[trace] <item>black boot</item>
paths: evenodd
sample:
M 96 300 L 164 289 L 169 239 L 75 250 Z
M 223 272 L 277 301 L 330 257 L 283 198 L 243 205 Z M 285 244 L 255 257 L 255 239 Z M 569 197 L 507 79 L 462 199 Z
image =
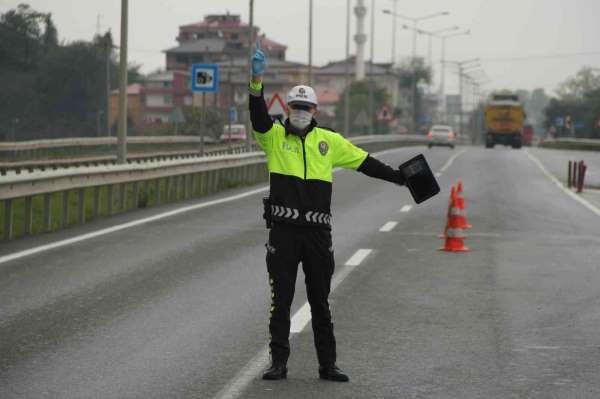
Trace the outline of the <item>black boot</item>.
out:
M 349 382 L 349 377 L 345 374 L 334 364 L 330 365 L 322 366 L 319 367 L 319 375 L 320 379 L 331 380 L 329 381 L 345 382 Z
M 287 375 L 287 368 L 285 363 L 273 362 L 270 368 L 266 370 L 263 374 L 262 379 L 265 380 L 275 380 L 286 379 Z

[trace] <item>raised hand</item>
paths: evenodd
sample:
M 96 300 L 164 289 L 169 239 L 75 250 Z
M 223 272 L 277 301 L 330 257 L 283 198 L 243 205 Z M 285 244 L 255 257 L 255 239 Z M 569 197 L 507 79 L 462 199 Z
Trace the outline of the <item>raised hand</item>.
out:
M 263 75 L 266 68 L 266 58 L 264 52 L 261 50 L 260 39 L 257 39 L 256 44 L 256 50 L 254 56 L 252 57 L 251 64 L 252 75 L 257 77 Z

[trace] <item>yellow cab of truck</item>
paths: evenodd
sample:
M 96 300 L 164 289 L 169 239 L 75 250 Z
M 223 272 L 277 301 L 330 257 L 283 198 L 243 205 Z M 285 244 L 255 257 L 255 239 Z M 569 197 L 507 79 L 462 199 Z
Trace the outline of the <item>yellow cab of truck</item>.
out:
M 485 109 L 486 137 L 485 144 L 486 148 L 493 148 L 495 144 L 509 145 L 513 148 L 521 148 L 522 144 L 522 134 L 525 118 L 525 113 L 517 95 L 511 94 L 493 94 Z

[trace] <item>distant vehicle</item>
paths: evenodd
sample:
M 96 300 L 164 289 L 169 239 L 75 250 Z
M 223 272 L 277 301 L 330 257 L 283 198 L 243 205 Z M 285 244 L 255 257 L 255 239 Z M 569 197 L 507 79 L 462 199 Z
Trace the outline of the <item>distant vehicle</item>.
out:
M 433 125 L 427 135 L 428 139 L 428 148 L 432 148 L 434 146 L 446 146 L 454 149 L 455 145 L 456 136 L 453 130 L 450 126 L 442 125 Z
M 518 96 L 513 94 L 493 94 L 485 109 L 486 135 L 485 148 L 493 148 L 495 144 L 511 145 L 514 148 L 521 148 L 523 141 L 522 133 L 524 124 L 525 116 L 523 107 L 519 100 Z
M 534 133 L 534 129 L 532 125 L 528 124 L 523 127 L 522 136 L 522 141 L 525 146 L 531 146 L 533 142 Z
M 239 141 L 246 140 L 247 136 L 246 133 L 246 129 L 245 125 L 241 124 L 231 124 L 231 133 L 229 130 L 229 125 L 225 125 L 223 134 L 220 137 L 220 141 Z

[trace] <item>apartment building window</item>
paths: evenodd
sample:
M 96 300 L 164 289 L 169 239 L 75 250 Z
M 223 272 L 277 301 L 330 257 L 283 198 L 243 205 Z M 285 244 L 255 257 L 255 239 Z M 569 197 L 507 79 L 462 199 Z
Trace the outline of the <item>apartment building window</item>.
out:
M 171 95 L 167 95 L 163 96 L 164 105 L 172 105 L 173 103 L 173 96 Z

